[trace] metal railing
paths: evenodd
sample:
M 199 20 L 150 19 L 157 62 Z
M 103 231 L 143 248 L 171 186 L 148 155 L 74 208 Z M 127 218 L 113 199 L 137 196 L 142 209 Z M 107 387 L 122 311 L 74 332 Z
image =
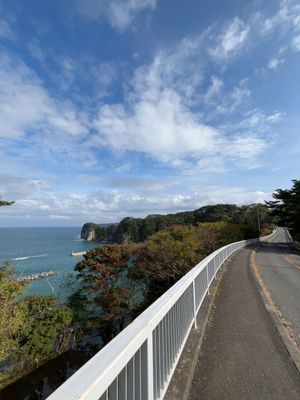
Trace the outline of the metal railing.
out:
M 52 394 L 48 398 L 48 400 L 69 400 L 73 399 L 104 400 L 158 400 L 163 399 L 192 326 L 196 326 L 196 317 L 200 307 L 218 270 L 227 258 L 239 249 L 253 243 L 270 238 L 275 232 L 261 239 L 244 240 L 227 245 L 215 251 L 198 264 L 149 307 L 73 375 Z

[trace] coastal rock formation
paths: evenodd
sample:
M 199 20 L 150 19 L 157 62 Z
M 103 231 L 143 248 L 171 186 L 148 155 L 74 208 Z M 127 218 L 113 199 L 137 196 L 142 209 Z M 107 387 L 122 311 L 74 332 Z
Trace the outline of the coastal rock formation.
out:
M 99 225 L 92 223 L 85 223 L 82 228 L 81 233 L 81 238 L 87 241 L 96 241 L 97 239 L 96 230 L 97 232 L 98 226 Z
M 92 223 L 85 223 L 82 228 L 81 233 L 81 238 L 88 241 L 105 242 L 115 242 L 115 235 L 117 228 L 118 225 L 114 224 L 107 225 L 103 225 Z

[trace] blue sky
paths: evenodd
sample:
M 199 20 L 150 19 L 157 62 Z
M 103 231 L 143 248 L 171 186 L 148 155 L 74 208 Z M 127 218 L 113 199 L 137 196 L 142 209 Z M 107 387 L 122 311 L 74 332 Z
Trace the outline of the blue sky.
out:
M 291 179 L 299 178 L 300 129 L 300 5 L 298 1 L 286 0 L 268 2 L 257 0 L 206 1 L 190 0 L 71 0 L 32 1 L 0 0 L 0 196 L 4 199 L 17 201 L 13 207 L 1 208 L 0 226 L 39 226 L 80 225 L 88 220 L 102 223 L 118 221 L 126 215 L 144 216 L 150 213 L 164 213 L 195 209 L 205 204 L 226 203 L 246 204 L 270 199 L 272 191 L 280 187 L 290 187 Z

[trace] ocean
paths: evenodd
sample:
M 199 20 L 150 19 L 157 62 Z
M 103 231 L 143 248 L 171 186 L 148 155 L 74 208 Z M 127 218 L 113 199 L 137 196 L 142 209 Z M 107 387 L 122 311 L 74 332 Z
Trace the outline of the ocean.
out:
M 87 242 L 80 239 L 80 235 L 81 227 L 48 227 L 46 228 L 0 228 L 0 264 L 5 260 L 10 260 L 12 265 L 16 267 L 16 275 L 19 277 L 52 270 L 56 272 L 55 275 L 29 282 L 26 290 L 26 294 L 41 294 L 45 295 L 56 294 L 62 302 L 71 290 L 66 283 L 72 281 L 75 275 L 74 268 L 75 264 L 83 258 L 79 256 L 71 256 L 71 252 L 79 252 L 86 251 L 98 245 L 94 242 Z
M 25 294 L 41 294 L 45 295 L 54 294 L 58 296 L 62 303 L 75 285 L 66 287 L 65 283 L 70 280 L 70 275 L 75 282 L 74 265 L 83 258 L 71 256 L 71 252 L 79 252 L 86 251 L 100 244 L 93 242 L 88 242 L 80 239 L 81 227 L 48 228 L 0 228 L 0 265 L 5 260 L 9 260 L 16 269 L 16 276 L 23 276 L 52 270 L 56 272 L 56 275 L 29 282 Z M 1 391 L 0 399 L 33 400 L 39 400 L 44 399 L 75 371 L 91 357 L 80 351 L 71 350 L 46 363 Z

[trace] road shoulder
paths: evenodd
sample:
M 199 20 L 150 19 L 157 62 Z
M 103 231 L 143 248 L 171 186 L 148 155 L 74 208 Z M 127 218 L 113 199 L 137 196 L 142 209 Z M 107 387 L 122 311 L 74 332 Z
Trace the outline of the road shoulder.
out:
M 256 280 L 258 285 L 258 289 L 262 299 L 263 303 L 271 318 L 295 366 L 300 375 L 300 352 L 295 339 L 294 334 L 288 323 L 285 319 L 280 311 L 275 305 L 269 292 L 261 277 L 260 269 L 256 259 L 256 254 L 258 247 L 252 251 L 251 256 L 251 270 Z

